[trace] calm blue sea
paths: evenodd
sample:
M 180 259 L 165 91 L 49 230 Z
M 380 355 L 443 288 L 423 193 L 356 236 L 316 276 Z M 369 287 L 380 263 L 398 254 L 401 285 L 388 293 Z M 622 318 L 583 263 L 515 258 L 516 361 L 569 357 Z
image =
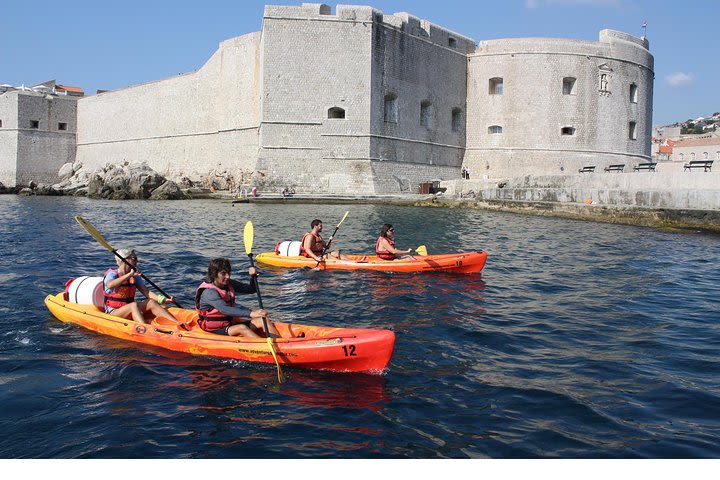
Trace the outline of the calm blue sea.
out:
M 205 201 L 169 202 L 113 202 L 71 198 L 0 195 L 0 458 L 603 458 L 720 458 L 720 236 L 696 232 L 669 233 L 643 228 L 471 210 L 367 205 L 260 205 Z M 79 214 L 92 222 L 115 248 L 136 246 L 144 274 L 188 305 L 211 259 L 219 255 L 232 258 L 236 276 L 248 266 L 243 245 L 243 226 L 248 219 L 255 224 L 255 252 L 273 249 L 277 240 L 298 239 L 315 217 L 323 219 L 327 236 L 346 210 L 351 211 L 333 245 L 349 252 L 371 252 L 380 226 L 386 222 L 396 225 L 396 242 L 402 248 L 426 245 L 431 254 L 484 249 L 490 254 L 483 275 L 421 275 L 264 269 L 260 280 L 264 303 L 275 319 L 325 325 L 393 328 L 398 338 L 389 370 L 382 376 L 287 370 L 288 382 L 277 385 L 275 367 L 201 358 L 119 341 L 55 320 L 44 307 L 43 296 L 62 290 L 67 279 L 82 275 L 101 275 L 114 261 L 72 218 Z M 257 298 L 248 295 L 241 300 L 253 308 Z

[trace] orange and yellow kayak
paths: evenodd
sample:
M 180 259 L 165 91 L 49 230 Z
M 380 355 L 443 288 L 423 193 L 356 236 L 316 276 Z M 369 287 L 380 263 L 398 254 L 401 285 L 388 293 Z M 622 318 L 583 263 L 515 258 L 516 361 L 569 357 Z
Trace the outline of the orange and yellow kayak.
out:
M 260 263 L 271 266 L 291 268 L 318 268 L 322 270 L 355 270 L 359 269 L 392 272 L 432 272 L 437 271 L 457 273 L 476 273 L 481 271 L 485 266 L 487 255 L 486 251 L 422 256 L 416 255 L 407 259 L 383 260 L 376 256 L 350 255 L 343 254 L 348 260 L 327 259 L 319 263 L 311 258 L 300 256 L 283 256 L 273 252 L 265 252 L 257 255 L 256 260 Z
M 265 338 L 232 337 L 205 332 L 197 324 L 197 313 L 193 310 L 174 308 L 167 309 L 183 324 L 178 324 L 166 318 L 152 318 L 145 324 L 107 314 L 99 307 L 93 305 L 72 303 L 65 300 L 64 293 L 45 297 L 45 304 L 53 315 L 60 321 L 76 324 L 105 335 L 191 354 L 253 362 L 276 364 Z M 280 365 L 340 372 L 361 372 L 379 374 L 387 367 L 394 349 L 395 337 L 394 332 L 387 330 L 325 327 L 273 322 L 282 337 L 274 340 L 274 346 Z

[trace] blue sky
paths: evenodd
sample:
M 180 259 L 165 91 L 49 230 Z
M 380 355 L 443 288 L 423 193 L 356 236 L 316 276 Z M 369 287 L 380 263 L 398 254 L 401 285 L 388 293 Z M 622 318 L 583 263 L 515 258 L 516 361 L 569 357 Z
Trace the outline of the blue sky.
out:
M 4 3 L 0 10 L 0 84 L 30 85 L 54 78 L 62 84 L 82 87 L 88 94 L 100 89 L 113 89 L 163 78 L 199 69 L 213 53 L 222 40 L 260 30 L 264 1 L 234 1 L 174 2 L 125 0 L 121 2 L 78 1 L 62 2 L 12 0 Z M 341 3 L 369 5 L 388 14 L 404 11 L 477 40 L 517 37 L 552 37 L 597 40 L 599 31 L 606 27 L 642 36 L 642 24 L 646 20 L 651 52 L 655 58 L 654 124 L 666 124 L 720 111 L 720 57 L 716 33 L 720 16 L 720 1 L 577 0 L 431 1 L 373 1 Z M 301 5 L 290 1 L 274 1 L 281 5 Z M 334 13 L 336 3 L 330 3 Z

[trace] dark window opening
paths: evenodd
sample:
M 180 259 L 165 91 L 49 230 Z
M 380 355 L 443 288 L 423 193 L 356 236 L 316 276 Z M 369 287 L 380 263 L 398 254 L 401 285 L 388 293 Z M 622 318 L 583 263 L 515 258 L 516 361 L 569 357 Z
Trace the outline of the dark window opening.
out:
M 462 131 L 462 110 L 458 108 L 452 110 L 452 131 L 454 132 L 458 132 Z
M 636 140 L 637 138 L 637 129 L 636 122 L 629 122 L 629 139 L 632 140 Z
M 448 40 L 448 46 L 453 48 L 457 46 L 457 42 L 455 38 L 451 37 L 449 37 Z
M 489 95 L 503 95 L 503 78 L 496 77 L 489 80 Z
M 387 94 L 384 99 L 384 121 L 390 123 L 398 123 L 397 102 L 397 97 L 393 94 Z
M 34 129 L 38 129 L 39 127 L 39 121 L 35 120 L 30 120 L 30 128 Z
M 62 131 L 66 131 L 67 129 L 67 123 L 63 122 L 59 122 L 58 125 L 58 130 Z
M 344 119 L 345 117 L 345 110 L 339 107 L 333 107 L 328 110 L 328 118 L 335 119 Z
M 575 131 L 575 128 L 571 127 L 562 127 L 561 130 L 561 135 L 570 136 L 574 135 Z
M 491 134 L 501 134 L 503 133 L 503 129 L 502 126 L 497 125 L 493 125 L 488 128 L 488 133 Z
M 421 104 L 420 120 L 420 124 L 428 128 L 432 128 L 433 118 L 433 108 L 432 104 L 428 101 L 423 101 Z
M 564 77 L 563 80 L 562 89 L 563 95 L 576 95 L 575 87 L 576 83 L 576 78 L 572 77 Z

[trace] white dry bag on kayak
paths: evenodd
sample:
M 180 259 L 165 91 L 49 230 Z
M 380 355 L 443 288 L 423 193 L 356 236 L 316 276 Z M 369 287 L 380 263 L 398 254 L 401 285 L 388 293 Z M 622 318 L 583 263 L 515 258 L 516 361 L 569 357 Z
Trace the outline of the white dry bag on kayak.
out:
M 276 254 L 283 256 L 300 256 L 301 241 L 284 241 L 278 243 L 276 247 Z
M 73 303 L 82 304 L 92 304 L 101 308 L 104 304 L 103 277 L 95 277 L 83 276 L 75 279 L 68 285 L 67 289 L 68 301 Z

